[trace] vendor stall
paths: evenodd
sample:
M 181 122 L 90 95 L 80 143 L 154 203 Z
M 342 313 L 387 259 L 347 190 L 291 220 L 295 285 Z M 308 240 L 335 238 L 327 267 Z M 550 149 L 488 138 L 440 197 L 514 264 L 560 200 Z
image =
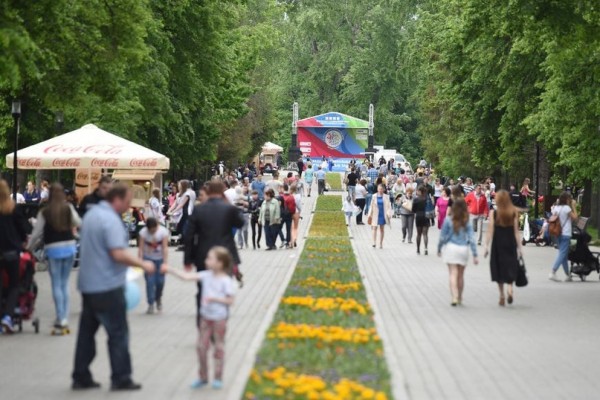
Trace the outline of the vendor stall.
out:
M 169 160 L 166 156 L 103 130 L 92 124 L 88 124 L 74 131 L 53 138 L 18 151 L 18 158 L 17 165 L 19 169 L 76 169 L 76 189 L 80 197 L 92 191 L 95 187 L 101 174 L 111 171 L 114 178 L 127 182 L 134 186 L 143 187 L 146 199 L 141 199 L 141 194 L 139 190 L 134 190 L 136 194 L 135 203 L 145 202 L 153 187 L 162 187 L 162 172 L 169 169 Z M 13 168 L 13 153 L 6 155 L 6 163 L 7 167 Z M 143 207 L 143 204 L 132 204 L 136 207 Z

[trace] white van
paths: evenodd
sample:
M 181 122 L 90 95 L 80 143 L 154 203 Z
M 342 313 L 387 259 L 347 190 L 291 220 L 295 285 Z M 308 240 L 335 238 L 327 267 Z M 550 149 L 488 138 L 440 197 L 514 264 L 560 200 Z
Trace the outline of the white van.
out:
M 413 172 L 411 165 L 402 154 L 397 153 L 394 157 L 396 164 L 399 168 L 404 169 L 406 174 L 410 175 L 414 173 Z

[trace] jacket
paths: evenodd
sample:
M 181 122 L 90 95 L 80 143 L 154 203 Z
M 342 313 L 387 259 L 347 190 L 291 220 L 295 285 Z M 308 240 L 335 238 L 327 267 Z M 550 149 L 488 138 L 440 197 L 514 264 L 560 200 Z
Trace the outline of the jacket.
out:
M 479 196 L 478 200 L 475 194 L 475 191 L 472 191 L 466 196 L 465 201 L 468 207 L 468 210 L 471 215 L 482 216 L 487 216 L 489 212 L 489 208 L 488 204 L 487 199 L 483 193 Z
M 19 251 L 23 246 L 27 238 L 27 229 L 28 231 L 27 220 L 21 211 L 18 207 L 10 214 L 0 214 L 0 252 L 9 251 Z
M 438 244 L 438 253 L 442 251 L 442 249 L 446 244 L 450 243 L 461 246 L 469 246 L 474 257 L 477 257 L 477 247 L 475 242 L 473 226 L 469 220 L 466 227 L 461 228 L 458 233 L 454 232 L 454 226 L 451 218 L 446 218 L 443 224 Z
M 194 207 L 192 214 L 187 221 L 187 228 L 184 237 L 184 261 L 185 265 L 194 264 L 198 270 L 205 270 L 205 259 L 210 249 L 215 246 L 222 246 L 228 249 L 232 256 L 235 264 L 240 264 L 241 261 L 234 240 L 234 228 L 239 228 L 243 227 L 245 221 L 243 216 L 239 209 L 229 203 L 226 199 L 212 198 L 204 203 Z
M 379 207 L 377 202 L 378 194 L 374 194 L 372 198 L 371 203 L 367 217 L 372 217 L 371 226 L 376 227 L 378 226 Z M 384 194 L 383 196 L 384 210 L 385 221 L 387 225 L 390 225 L 390 221 L 393 213 L 391 202 L 389 196 Z
M 266 226 L 266 214 L 269 213 L 269 225 L 272 225 L 281 223 L 281 213 L 280 215 L 281 210 L 279 201 L 275 198 L 270 201 L 264 200 L 261 206 L 259 218 L 261 225 Z

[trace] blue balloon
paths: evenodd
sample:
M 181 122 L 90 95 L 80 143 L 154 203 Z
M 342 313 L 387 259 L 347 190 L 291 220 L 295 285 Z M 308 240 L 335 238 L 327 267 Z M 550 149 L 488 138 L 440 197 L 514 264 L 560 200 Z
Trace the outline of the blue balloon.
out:
M 128 311 L 135 309 L 139 305 L 141 298 L 141 291 L 138 285 L 134 281 L 130 281 L 126 283 L 125 292 L 126 303 L 126 307 Z

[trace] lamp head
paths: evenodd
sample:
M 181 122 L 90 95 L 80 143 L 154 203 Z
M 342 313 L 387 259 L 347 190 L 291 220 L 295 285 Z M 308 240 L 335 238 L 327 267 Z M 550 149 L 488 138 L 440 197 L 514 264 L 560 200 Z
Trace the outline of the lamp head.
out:
M 64 115 L 62 111 L 58 111 L 55 113 L 56 123 L 59 124 L 63 124 L 64 122 Z
M 21 101 L 19 100 L 13 100 L 12 104 L 12 108 L 11 112 L 13 117 L 15 118 L 19 118 L 21 115 Z

